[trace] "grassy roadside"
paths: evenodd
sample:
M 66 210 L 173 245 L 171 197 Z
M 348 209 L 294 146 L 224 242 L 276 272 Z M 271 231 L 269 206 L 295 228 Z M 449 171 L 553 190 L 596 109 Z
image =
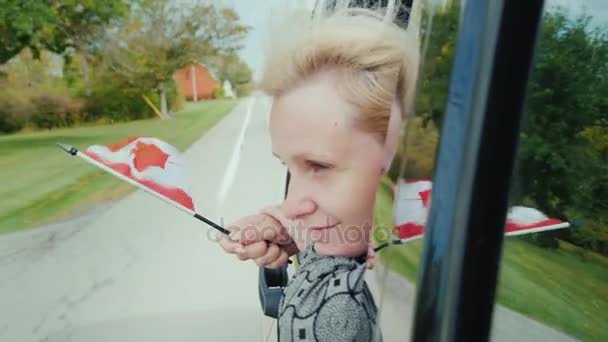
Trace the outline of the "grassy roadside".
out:
M 572 246 L 564 245 L 556 250 L 543 249 L 516 238 L 509 238 L 505 243 L 501 265 L 497 302 L 536 320 L 584 340 L 597 341 L 608 341 L 608 331 L 605 327 L 608 323 L 608 261 L 599 257 L 581 257 L 580 251 L 576 251 Z M 404 245 L 387 248 L 380 252 L 380 260 L 391 269 L 403 275 L 411 281 L 416 281 L 423 244 L 421 240 Z M 391 227 L 392 209 L 392 185 L 385 179 L 377 194 L 376 217 L 376 227 Z M 383 233 L 375 236 L 385 236 Z
M 183 151 L 197 140 L 234 108 L 237 100 L 217 100 L 202 103 L 190 104 L 172 120 L 162 121 L 157 118 L 110 125 L 82 127 L 0 136 L 0 177 L 3 181 L 0 191 L 0 234 L 30 228 L 37 225 L 65 218 L 76 213 L 84 208 L 99 202 L 120 198 L 134 190 L 131 186 L 75 158 L 71 158 L 56 146 L 55 142 L 63 142 L 82 149 L 94 144 L 106 144 L 115 142 L 130 136 L 153 136 L 168 142 Z

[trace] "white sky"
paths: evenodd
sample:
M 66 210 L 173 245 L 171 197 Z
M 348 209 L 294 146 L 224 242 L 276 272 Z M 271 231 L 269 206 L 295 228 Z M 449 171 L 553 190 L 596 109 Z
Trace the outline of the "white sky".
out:
M 258 79 L 260 75 L 263 59 L 262 43 L 267 29 L 267 23 L 270 17 L 272 9 L 287 3 L 307 3 L 311 8 L 314 4 L 314 0 L 223 0 L 227 5 L 234 8 L 238 13 L 243 23 L 253 27 L 249 33 L 245 44 L 245 48 L 241 51 L 240 55 L 249 65 L 253 69 L 254 79 Z
M 297 1 L 301 2 L 304 0 L 222 0 L 225 4 L 236 9 L 240 16 L 243 23 L 254 27 L 249 33 L 245 43 L 245 47 L 240 53 L 242 58 L 249 64 L 253 71 L 255 80 L 259 78 L 263 55 L 261 50 L 262 40 L 266 31 L 271 9 L 276 7 L 280 4 Z M 547 0 L 546 6 L 550 8 L 554 6 L 560 6 L 565 7 L 572 15 L 577 15 L 584 12 L 592 14 L 594 25 L 602 25 L 608 27 L 608 0 Z M 315 0 L 305 0 L 312 4 Z

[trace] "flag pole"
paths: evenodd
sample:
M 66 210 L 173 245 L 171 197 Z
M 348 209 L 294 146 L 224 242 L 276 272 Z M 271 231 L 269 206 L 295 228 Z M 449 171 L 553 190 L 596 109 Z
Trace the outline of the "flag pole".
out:
M 57 145 L 70 155 L 79 157 L 87 162 L 92 164 L 111 174 L 120 179 L 125 181 L 134 186 L 157 198 L 158 198 L 184 212 L 202 221 L 221 232 L 227 235 L 231 232 L 203 216 L 188 208 L 156 192 L 133 180 L 118 172 L 83 153 L 74 147 L 65 144 L 57 143 Z
M 384 242 L 378 246 L 374 247 L 374 251 L 377 252 L 381 250 L 386 247 L 393 245 L 398 245 L 405 244 L 409 242 L 421 239 L 424 235 L 421 235 L 412 237 L 408 238 L 402 239 L 397 239 L 392 241 L 388 241 Z

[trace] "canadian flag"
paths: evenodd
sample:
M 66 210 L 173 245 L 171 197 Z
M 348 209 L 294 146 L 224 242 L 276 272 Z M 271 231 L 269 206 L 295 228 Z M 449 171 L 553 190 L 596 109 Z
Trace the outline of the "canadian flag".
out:
M 432 188 L 432 182 L 429 180 L 407 180 L 401 179 L 398 184 L 394 214 L 396 225 L 395 229 L 400 239 L 404 242 L 421 238 L 423 235 L 429 208 Z M 535 209 L 521 206 L 514 206 L 509 209 L 506 222 L 505 233 L 508 236 L 524 234 L 569 227 L 570 223 L 561 221 L 557 219 L 549 218 L 541 212 Z
M 93 145 L 87 148 L 84 154 L 115 171 L 190 210 L 194 211 L 194 204 L 191 192 L 190 179 L 186 172 L 185 162 L 177 149 L 163 141 L 153 137 L 131 137 L 123 141 L 106 146 L 98 145 Z

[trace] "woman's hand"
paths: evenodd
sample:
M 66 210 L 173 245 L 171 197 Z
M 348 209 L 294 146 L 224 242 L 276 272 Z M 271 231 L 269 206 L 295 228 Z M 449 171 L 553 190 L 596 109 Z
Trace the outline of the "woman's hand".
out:
M 227 229 L 231 231 L 230 237 L 220 233 L 217 236 L 219 244 L 227 253 L 236 254 L 241 261 L 252 260 L 259 266 L 263 266 L 269 268 L 277 268 L 287 263 L 289 256 L 298 252 L 293 241 L 279 221 L 267 214 L 263 213 L 247 216 L 228 226 Z
M 370 239 L 368 246 L 367 257 L 366 261 L 367 267 L 367 269 L 371 269 L 370 270 L 374 268 L 376 264 L 376 254 L 374 250 L 373 242 L 373 238 L 371 236 Z

